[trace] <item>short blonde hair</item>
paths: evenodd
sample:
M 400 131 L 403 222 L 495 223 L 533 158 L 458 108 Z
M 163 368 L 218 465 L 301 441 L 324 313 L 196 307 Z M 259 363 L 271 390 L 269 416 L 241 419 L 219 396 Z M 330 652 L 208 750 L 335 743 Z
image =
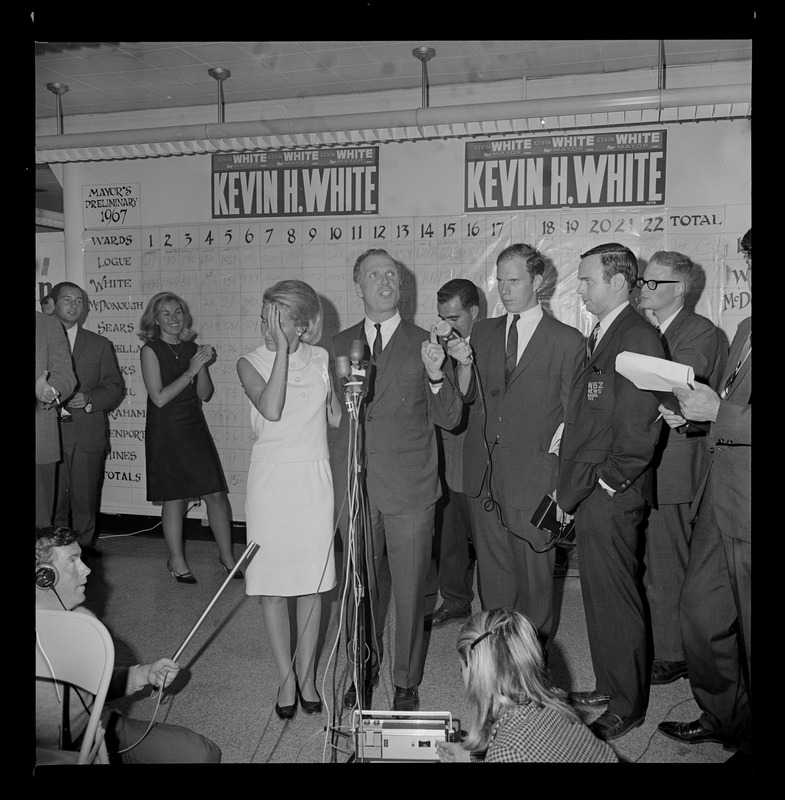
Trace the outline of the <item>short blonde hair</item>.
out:
M 262 304 L 272 303 L 286 306 L 295 325 L 302 326 L 305 330 L 299 339 L 304 342 L 312 344 L 319 341 L 322 333 L 323 313 L 319 297 L 313 288 L 302 280 L 291 279 L 278 282 L 263 292 Z

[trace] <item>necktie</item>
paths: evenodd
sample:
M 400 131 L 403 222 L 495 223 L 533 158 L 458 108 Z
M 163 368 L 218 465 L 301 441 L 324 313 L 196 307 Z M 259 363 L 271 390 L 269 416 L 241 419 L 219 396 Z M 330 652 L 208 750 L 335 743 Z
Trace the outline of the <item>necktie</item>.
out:
M 373 352 L 372 350 L 373 361 L 376 362 L 380 356 L 382 351 L 382 344 L 381 323 L 375 323 L 376 335 L 373 345 Z
M 585 364 L 588 364 L 591 357 L 599 335 L 600 327 L 599 321 L 594 327 L 587 341 L 585 357 Z
M 738 362 L 733 371 L 727 380 L 721 393 L 720 397 L 724 399 L 727 395 L 739 372 L 742 366 L 751 352 L 751 333 L 747 338 L 742 349 Z
M 514 314 L 512 320 L 508 333 L 505 358 L 505 387 L 508 384 L 517 365 L 518 355 L 518 336 L 517 323 L 520 318 L 520 314 Z

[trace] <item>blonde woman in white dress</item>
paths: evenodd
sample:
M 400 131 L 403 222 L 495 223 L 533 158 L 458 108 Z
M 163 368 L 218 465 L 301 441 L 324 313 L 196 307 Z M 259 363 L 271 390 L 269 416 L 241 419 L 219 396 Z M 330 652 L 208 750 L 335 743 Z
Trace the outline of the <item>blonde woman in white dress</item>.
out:
M 322 705 L 315 683 L 315 660 L 321 617 L 321 594 L 336 585 L 333 551 L 334 501 L 327 438 L 327 424 L 337 427 L 341 414 L 340 400 L 333 395 L 326 350 L 313 344 L 321 338 L 322 312 L 318 295 L 308 284 L 298 280 L 280 281 L 264 292 L 262 318 L 263 345 L 238 359 L 237 370 L 244 390 L 251 403 L 251 422 L 256 438 L 252 451 L 246 490 L 246 537 L 261 547 L 246 569 L 246 594 L 259 595 L 268 638 L 280 674 L 275 710 L 281 720 L 294 718 L 298 701 L 305 713 L 321 713 Z M 296 656 L 293 664 L 288 605 L 289 597 L 296 597 Z

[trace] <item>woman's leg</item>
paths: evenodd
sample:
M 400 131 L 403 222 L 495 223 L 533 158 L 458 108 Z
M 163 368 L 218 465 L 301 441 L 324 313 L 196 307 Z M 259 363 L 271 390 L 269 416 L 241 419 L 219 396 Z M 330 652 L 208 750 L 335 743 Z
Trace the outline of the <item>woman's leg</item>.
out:
M 222 491 L 203 496 L 207 509 L 208 520 L 214 537 L 219 549 L 220 558 L 224 565 L 230 569 L 234 567 L 236 563 L 232 547 L 230 508 L 226 492 Z
M 174 571 L 180 574 L 188 573 L 189 569 L 185 558 L 183 546 L 183 519 L 186 509 L 187 499 L 164 501 L 161 514 L 162 524 L 164 537 L 169 549 L 169 564 Z
M 279 673 L 279 689 L 277 702 L 280 707 L 292 705 L 296 702 L 296 685 L 295 676 L 291 663 L 291 643 L 288 604 L 288 598 L 284 597 L 262 595 L 260 599 L 265 627 L 269 641 Z
M 320 699 L 315 691 L 315 660 L 321 621 L 321 594 L 298 596 L 296 607 L 298 632 L 296 661 L 299 684 L 303 698 L 307 701 L 316 701 Z

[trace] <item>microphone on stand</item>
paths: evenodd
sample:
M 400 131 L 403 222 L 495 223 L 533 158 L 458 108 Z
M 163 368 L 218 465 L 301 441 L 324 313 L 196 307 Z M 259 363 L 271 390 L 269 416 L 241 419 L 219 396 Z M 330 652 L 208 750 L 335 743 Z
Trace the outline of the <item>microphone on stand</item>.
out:
M 347 406 L 350 413 L 354 415 L 359 407 L 359 398 L 367 395 L 370 370 L 367 362 L 363 360 L 364 346 L 362 340 L 352 340 L 349 356 L 336 356 L 336 373 L 338 377 L 345 380 L 344 386 Z

